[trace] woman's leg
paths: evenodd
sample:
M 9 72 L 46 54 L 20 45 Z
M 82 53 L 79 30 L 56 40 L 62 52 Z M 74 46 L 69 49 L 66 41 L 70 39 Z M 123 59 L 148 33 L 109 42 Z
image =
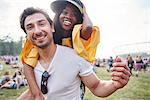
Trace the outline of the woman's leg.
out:
M 18 100 L 34 100 L 34 98 L 30 90 L 28 89 L 20 95 L 17 99 Z

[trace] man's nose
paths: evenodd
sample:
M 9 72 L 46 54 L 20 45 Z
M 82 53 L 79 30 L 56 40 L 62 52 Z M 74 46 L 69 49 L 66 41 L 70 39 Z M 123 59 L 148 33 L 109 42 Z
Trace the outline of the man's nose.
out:
M 35 25 L 34 33 L 38 34 L 41 33 L 41 30 L 39 26 L 37 25 Z

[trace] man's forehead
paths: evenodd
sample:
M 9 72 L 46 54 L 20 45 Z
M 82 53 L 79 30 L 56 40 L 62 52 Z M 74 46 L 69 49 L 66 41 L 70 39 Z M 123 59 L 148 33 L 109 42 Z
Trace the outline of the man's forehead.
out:
M 25 21 L 25 25 L 26 25 L 37 22 L 43 20 L 47 20 L 45 16 L 41 13 L 37 13 L 30 15 L 27 17 L 26 17 Z

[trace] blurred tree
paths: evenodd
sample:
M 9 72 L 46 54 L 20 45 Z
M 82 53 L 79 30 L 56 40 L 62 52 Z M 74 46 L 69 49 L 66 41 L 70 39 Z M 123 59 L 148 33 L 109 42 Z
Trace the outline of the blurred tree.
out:
M 0 55 L 15 55 L 13 56 L 19 55 L 22 48 L 22 37 L 20 37 L 20 40 L 16 42 L 14 42 L 12 38 L 8 35 L 6 36 L 5 36 L 1 39 L 0 40 Z

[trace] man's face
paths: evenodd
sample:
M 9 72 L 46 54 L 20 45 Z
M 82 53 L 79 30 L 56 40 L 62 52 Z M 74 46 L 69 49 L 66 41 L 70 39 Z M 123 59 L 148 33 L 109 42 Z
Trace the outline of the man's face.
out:
M 61 14 L 60 13 L 59 20 L 61 25 L 63 29 L 67 31 L 73 28 L 73 26 L 77 23 L 77 19 L 76 16 L 77 16 L 75 11 L 75 7 L 71 5 L 67 5 L 65 9 L 64 8 Z
M 26 16 L 25 23 L 25 29 L 27 34 L 27 38 L 32 41 L 33 44 L 40 48 L 44 48 L 48 46 L 51 42 L 53 38 L 52 35 L 52 33 L 54 30 L 52 26 L 51 27 L 48 21 L 44 15 L 40 13 L 36 13 L 32 15 L 31 15 L 27 17 Z

